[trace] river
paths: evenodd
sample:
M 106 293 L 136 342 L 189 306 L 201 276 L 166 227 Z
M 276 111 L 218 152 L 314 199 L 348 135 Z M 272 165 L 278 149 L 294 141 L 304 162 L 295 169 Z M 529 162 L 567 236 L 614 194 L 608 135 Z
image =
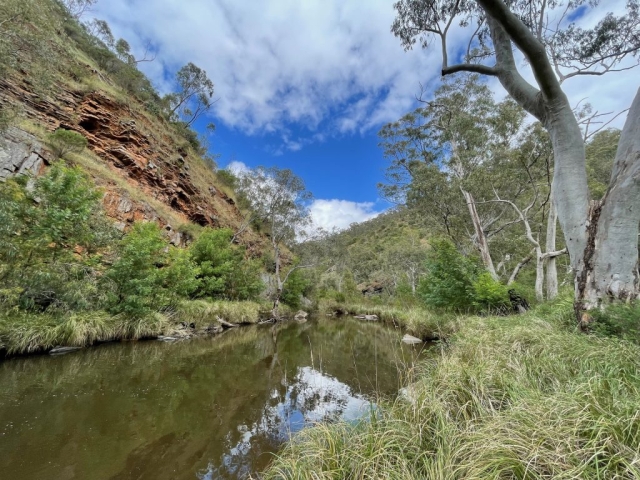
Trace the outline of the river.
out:
M 0 362 L 0 477 L 7 480 L 142 479 L 243 479 L 264 469 L 284 442 L 301 429 L 318 421 L 355 420 L 373 410 L 377 398 L 394 396 L 402 382 L 402 374 L 415 361 L 421 349 L 401 344 L 402 332 L 375 322 L 364 322 L 349 318 L 318 318 L 302 324 L 292 322 L 269 326 L 254 326 L 230 330 L 217 337 L 167 343 L 158 341 L 111 343 L 63 355 L 16 358 Z

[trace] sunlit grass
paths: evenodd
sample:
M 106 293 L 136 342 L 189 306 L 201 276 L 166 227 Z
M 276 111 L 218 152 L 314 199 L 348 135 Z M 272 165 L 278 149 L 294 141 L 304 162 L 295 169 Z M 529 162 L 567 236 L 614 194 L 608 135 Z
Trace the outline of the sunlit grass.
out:
M 458 322 L 459 330 L 449 338 L 440 355 L 427 361 L 418 368 L 406 390 L 395 402 L 380 407 L 374 417 L 365 419 L 355 426 L 344 423 L 318 426 L 299 434 L 275 461 L 263 478 L 330 479 L 355 478 L 432 479 L 576 479 L 628 479 L 640 477 L 640 347 L 620 340 L 590 336 L 577 332 L 567 321 L 571 306 L 561 300 L 543 309 L 544 317 L 537 311 L 522 316 L 493 318 L 467 317 Z

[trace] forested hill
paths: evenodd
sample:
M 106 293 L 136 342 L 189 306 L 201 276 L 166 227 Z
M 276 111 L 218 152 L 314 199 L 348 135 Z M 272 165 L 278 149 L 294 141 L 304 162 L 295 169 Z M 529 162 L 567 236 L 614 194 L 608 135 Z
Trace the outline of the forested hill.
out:
M 102 201 L 106 213 L 125 231 L 136 220 L 154 220 L 166 229 L 174 244 L 183 244 L 190 224 L 239 229 L 243 219 L 235 204 L 235 193 L 215 174 L 215 159 L 208 154 L 209 140 L 190 128 L 211 106 L 214 85 L 203 70 L 190 63 L 178 71 L 174 93 L 161 97 L 139 68 L 141 62 L 154 60 L 152 54 L 137 59 L 131 53 L 126 39 L 115 39 L 106 22 L 95 20 L 88 22 L 70 7 L 85 2 L 67 2 L 68 6 L 54 0 L 5 0 L 0 7 L 0 122 L 1 132 L 0 178 L 5 178 L 28 171 L 39 174 L 59 156 L 88 174 L 105 195 Z M 249 228 L 238 239 L 251 248 L 261 249 L 262 239 Z M 65 145 L 62 152 L 59 144 L 74 140 L 69 132 L 76 132 L 87 140 L 87 148 Z M 60 138 L 51 137 L 57 130 Z
M 424 269 L 424 262 L 429 232 L 418 212 L 400 206 L 365 222 L 351 225 L 348 229 L 331 235 L 323 241 L 327 245 L 321 250 L 322 264 L 327 266 L 325 273 L 321 276 L 320 289 L 343 291 L 346 280 L 347 288 L 354 282 L 360 291 L 393 294 L 397 288 L 414 290 Z

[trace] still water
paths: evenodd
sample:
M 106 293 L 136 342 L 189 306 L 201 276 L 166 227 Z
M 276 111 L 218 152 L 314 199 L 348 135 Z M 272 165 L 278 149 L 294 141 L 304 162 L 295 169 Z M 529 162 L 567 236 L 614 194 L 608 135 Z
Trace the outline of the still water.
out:
M 420 350 L 402 345 L 400 331 L 379 324 L 344 318 L 235 329 L 215 338 L 204 338 L 169 344 L 156 341 L 109 344 L 56 357 L 47 356 L 11 359 L 0 363 L 0 478 L 9 480 L 126 479 L 191 479 L 246 478 L 264 469 L 282 444 L 302 428 L 319 421 L 354 420 L 372 410 L 374 394 L 393 396 L 401 384 L 401 373 L 414 362 Z

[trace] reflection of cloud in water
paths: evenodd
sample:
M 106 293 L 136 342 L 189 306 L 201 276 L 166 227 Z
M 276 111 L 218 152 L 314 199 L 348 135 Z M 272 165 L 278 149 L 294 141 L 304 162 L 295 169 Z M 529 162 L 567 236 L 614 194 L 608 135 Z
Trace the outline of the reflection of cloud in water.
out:
M 241 437 L 222 457 L 219 465 L 210 464 L 206 470 L 197 475 L 202 480 L 213 480 L 222 476 L 232 475 L 237 478 L 247 478 L 251 472 L 252 463 L 249 457 L 256 457 L 265 452 L 262 446 L 267 445 L 269 451 L 289 439 L 291 435 L 316 422 L 340 420 L 353 421 L 362 416 L 371 405 L 362 395 L 356 394 L 345 384 L 310 367 L 300 367 L 292 381 L 287 386 L 283 396 L 276 388 L 271 392 L 271 402 L 264 407 L 263 414 L 259 421 L 250 426 L 242 425 L 238 427 Z M 227 443 L 231 443 L 233 431 L 228 433 L 226 439 Z

